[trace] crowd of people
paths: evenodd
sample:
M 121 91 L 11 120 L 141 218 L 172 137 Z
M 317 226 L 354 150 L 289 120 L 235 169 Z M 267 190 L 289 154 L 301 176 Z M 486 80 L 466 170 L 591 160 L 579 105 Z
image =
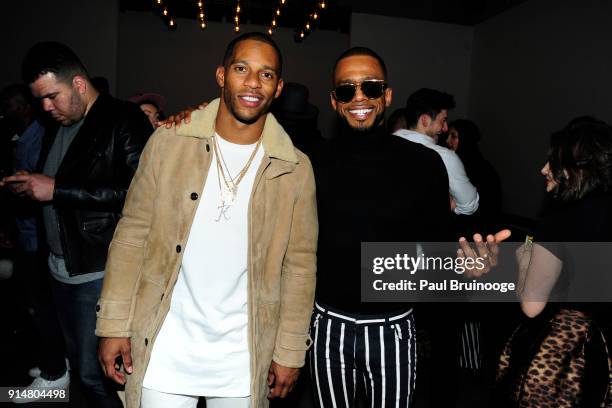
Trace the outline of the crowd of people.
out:
M 76 54 L 64 44 L 46 41 L 32 46 L 22 63 L 22 84 L 7 85 L 0 93 L 2 147 L 1 199 L 11 207 L 0 219 L 0 252 L 14 267 L 0 273 L 16 282 L 30 316 L 38 347 L 29 390 L 67 389 L 77 377 L 90 407 L 196 407 L 201 399 L 211 408 L 262 407 L 290 395 L 300 376 L 310 378 L 312 401 L 318 407 L 414 407 L 421 398 L 432 407 L 612 407 L 612 359 L 606 343 L 611 314 L 604 305 L 548 300 L 566 290 L 567 276 L 580 272 L 580 260 L 570 262 L 563 242 L 610 242 L 612 237 L 612 126 L 591 117 L 579 117 L 554 134 L 543 171 L 550 200 L 539 225 L 517 252 L 518 305 L 476 305 L 364 301 L 361 284 L 361 245 L 365 242 L 457 242 L 459 256 L 485 259 L 486 265 L 466 274 L 477 278 L 495 272 L 501 243 L 512 235 L 503 223 L 501 178 L 478 148 L 482 136 L 476 124 L 466 118 L 448 121 L 456 102 L 447 92 L 424 88 L 409 94 L 402 109 L 386 115 L 394 96 L 384 60 L 370 48 L 354 47 L 343 52 L 333 64 L 330 100 L 338 122 L 333 138 L 323 139 L 316 125 L 318 109 L 308 102 L 308 88 L 298 83 L 283 83 L 283 58 L 277 44 L 268 35 L 247 32 L 230 41 L 214 75 L 221 96 L 164 120 L 165 101 L 158 93 L 140 93 L 122 101 L 97 88 Z M 13 396 L 15 404 L 40 400 L 40 393 Z M 524 315 L 514 325 L 512 309 Z M 428 377 L 422 377 L 420 365 L 428 366 Z M 428 248 L 418 243 L 415 256 Z

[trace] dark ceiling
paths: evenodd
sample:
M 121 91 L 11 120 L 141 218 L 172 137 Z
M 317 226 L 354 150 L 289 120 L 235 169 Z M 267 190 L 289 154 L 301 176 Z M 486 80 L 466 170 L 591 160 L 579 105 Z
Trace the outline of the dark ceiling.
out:
M 325 10 L 319 10 L 321 17 L 316 25 L 318 29 L 340 31 L 346 33 L 350 32 L 350 16 L 352 12 L 408 18 L 465 25 L 474 25 L 528 0 L 359 0 L 355 1 L 343 0 L 327 0 Z M 281 0 L 241 0 L 241 22 L 269 26 L 275 9 Z M 296 28 L 302 26 L 308 13 L 315 9 L 321 0 L 287 0 L 278 21 L 279 26 Z M 203 0 L 205 14 L 208 21 L 233 21 L 237 0 Z M 169 15 L 176 17 L 197 19 L 197 0 L 159 0 L 162 5 L 168 8 Z M 161 15 L 162 8 L 156 5 L 158 0 L 120 0 L 120 10 L 135 11 L 150 11 L 160 16 L 163 21 L 169 21 Z

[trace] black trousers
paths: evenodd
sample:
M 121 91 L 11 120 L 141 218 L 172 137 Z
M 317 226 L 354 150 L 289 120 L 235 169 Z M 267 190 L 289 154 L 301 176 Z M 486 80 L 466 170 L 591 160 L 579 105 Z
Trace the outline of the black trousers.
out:
M 314 343 L 310 349 L 310 363 L 311 375 L 314 388 L 314 398 L 319 407 L 354 407 L 357 381 L 363 382 L 369 402 L 368 406 L 379 408 L 384 407 L 409 407 L 414 393 L 416 374 L 416 346 L 414 321 L 412 310 L 396 315 L 364 316 L 344 313 L 316 303 L 310 333 Z
M 25 305 L 30 311 L 36 336 L 35 345 L 37 363 L 41 371 L 41 376 L 46 379 L 53 380 L 62 376 L 66 371 L 64 340 L 60 326 L 55 302 L 51 294 L 50 281 L 46 259 L 37 252 L 22 251 L 17 254 L 16 263 L 16 277 L 19 286 L 25 296 Z

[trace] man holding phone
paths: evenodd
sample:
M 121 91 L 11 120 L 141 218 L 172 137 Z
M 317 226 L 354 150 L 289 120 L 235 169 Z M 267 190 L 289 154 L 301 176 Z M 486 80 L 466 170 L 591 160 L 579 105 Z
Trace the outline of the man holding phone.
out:
M 136 106 L 99 93 L 92 84 L 86 69 L 74 52 L 65 45 L 57 42 L 43 42 L 35 45 L 28 51 L 22 65 L 22 78 L 42 107 L 56 121 L 56 126 L 46 129 L 37 173 L 22 172 L 2 179 L 0 185 L 8 184 L 15 193 L 26 196 L 41 205 L 43 222 L 38 224 L 44 231 L 45 242 L 39 242 L 39 249 L 46 252 L 54 296 L 71 366 L 78 373 L 93 406 L 120 407 L 121 403 L 110 382 L 105 380 L 96 358 L 97 344 L 95 333 L 95 307 L 101 288 L 108 247 L 121 212 L 127 189 L 137 166 L 140 154 L 151 132 L 146 116 Z M 51 387 L 48 383 L 38 381 L 38 388 Z

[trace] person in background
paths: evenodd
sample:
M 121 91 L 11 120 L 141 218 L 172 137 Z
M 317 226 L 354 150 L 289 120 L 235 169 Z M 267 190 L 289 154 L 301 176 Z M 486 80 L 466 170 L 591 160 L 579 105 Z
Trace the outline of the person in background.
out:
M 130 96 L 127 100 L 138 105 L 148 118 L 154 130 L 159 126 L 159 122 L 165 118 L 164 112 L 165 108 L 165 99 L 162 95 L 154 93 L 141 93 Z
M 97 338 L 95 334 L 95 307 L 100 293 L 109 244 L 121 214 L 127 190 L 137 166 L 143 148 L 152 132 L 150 125 L 138 107 L 98 92 L 91 83 L 88 72 L 76 54 L 66 45 L 56 42 L 42 42 L 35 45 L 27 52 L 22 64 L 22 78 L 44 111 L 51 115 L 54 123 L 46 129 L 37 170 L 33 173 L 17 173 L 0 181 L 0 186 L 7 185 L 17 194 L 26 196 L 42 209 L 41 236 L 47 238 L 38 243 L 46 258 L 52 278 L 51 285 L 67 350 L 71 369 L 77 372 L 92 406 L 118 407 L 122 405 L 111 383 L 105 380 L 97 358 Z
M 571 122 L 562 130 L 552 135 L 548 159 L 541 172 L 545 179 L 545 191 L 552 196 L 556 204 L 548 209 L 530 240 L 517 251 L 519 269 L 517 290 L 525 319 L 510 338 L 501 357 L 498 372 L 498 407 L 538 406 L 571 407 L 612 407 L 612 360 L 601 327 L 610 325 L 610 305 L 605 303 L 568 303 L 571 284 L 585 274 L 609 274 L 609 253 L 601 253 L 601 242 L 612 243 L 612 127 L 605 123 L 591 118 L 581 118 Z M 601 258 L 597 265 L 604 265 L 603 270 L 593 270 L 592 260 Z M 578 250 L 575 243 L 594 243 Z
M 320 146 L 322 139 L 321 133 L 318 129 L 317 119 L 320 110 L 309 102 L 309 91 L 307 87 L 301 84 L 293 82 L 288 82 L 284 84 L 282 93 L 273 103 L 271 107 L 271 111 L 284 129 L 291 138 L 294 145 L 303 152 L 309 155 Z
M 478 192 L 467 176 L 463 164 L 459 158 L 453 151 L 441 146 L 437 145 L 439 136 L 448 131 L 447 120 L 449 110 L 456 106 L 452 95 L 432 89 L 423 88 L 411 94 L 406 103 L 406 117 L 407 129 L 399 129 L 394 134 L 407 140 L 421 144 L 437 152 L 440 156 L 445 165 L 449 180 L 450 208 L 456 214 L 473 214 L 478 209 L 479 201 Z
M 394 111 L 387 119 L 387 129 L 389 133 L 394 133 L 401 129 L 407 129 L 406 118 L 406 112 L 405 108 L 399 108 Z
M 489 232 L 498 230 L 502 207 L 502 192 L 501 183 L 498 173 L 488 160 L 483 156 L 479 148 L 481 137 L 480 131 L 474 122 L 466 119 L 458 119 L 450 123 L 446 143 L 449 149 L 453 150 L 462 161 L 467 176 L 479 193 L 479 209 L 473 216 L 461 217 L 465 222 L 461 223 L 461 235 L 470 236 L 477 232 Z
M 12 198 L 16 205 L 12 206 L 17 230 L 16 277 L 20 289 L 24 295 L 25 305 L 30 312 L 35 333 L 38 338 L 34 343 L 36 347 L 36 361 L 39 366 L 30 370 L 30 375 L 36 379 L 27 387 L 32 390 L 42 387 L 67 389 L 70 383 L 65 360 L 64 342 L 59 324 L 55 303 L 52 298 L 49 278 L 46 265 L 46 258 L 40 257 L 37 232 L 37 206 L 29 200 L 22 198 Z M 14 131 L 17 138 L 15 149 L 14 171 L 18 174 L 26 174 L 35 172 L 45 132 L 44 126 L 39 119 L 39 112 L 36 108 L 29 88 L 24 83 L 6 86 L 0 93 L 0 112 L 5 120 L 12 120 L 15 125 Z M 23 399 L 14 399 L 13 402 L 21 403 Z

